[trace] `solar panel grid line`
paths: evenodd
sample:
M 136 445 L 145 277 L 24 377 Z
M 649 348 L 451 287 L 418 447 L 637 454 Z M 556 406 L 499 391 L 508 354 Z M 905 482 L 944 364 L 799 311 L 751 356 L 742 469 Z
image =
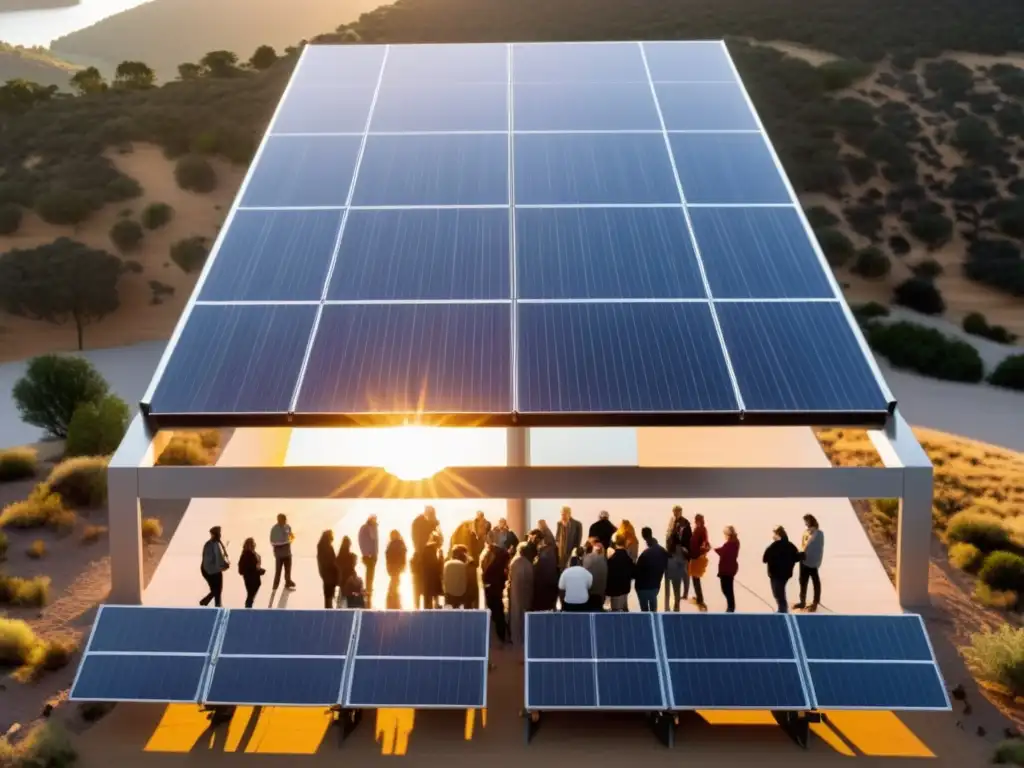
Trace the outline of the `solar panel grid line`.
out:
M 518 390 L 518 316 L 517 300 L 519 296 L 517 280 L 517 260 L 514 152 L 515 144 L 514 137 L 514 46 L 510 43 L 507 47 L 507 72 L 508 76 L 507 91 L 508 108 L 507 112 L 508 126 L 508 171 L 509 245 L 510 293 L 510 346 L 511 364 L 509 373 L 512 411 L 517 412 L 519 399 Z
M 333 249 L 332 255 L 322 289 L 319 306 L 313 324 L 288 408 L 289 413 L 293 413 L 296 409 L 307 369 L 322 318 L 324 302 L 327 298 L 349 215 L 352 202 L 367 141 L 369 129 L 373 116 L 387 64 L 391 46 L 386 45 L 381 63 L 374 92 L 368 112 L 345 203 L 345 207 Z
M 814 690 L 807 661 L 799 634 L 795 618 L 791 614 L 786 614 L 786 626 L 794 656 L 797 664 L 801 684 L 809 709 L 817 709 L 817 704 Z
M 96 617 L 92 626 L 83 652 L 82 661 L 79 665 L 74 677 L 70 691 L 73 695 L 80 676 L 86 660 L 88 658 L 89 652 L 91 646 L 105 608 L 106 604 L 100 604 Z
M 156 390 L 161 381 L 165 370 L 176 348 L 181 335 L 191 315 L 192 309 L 201 292 L 207 277 L 210 273 L 221 246 L 230 230 L 232 222 L 258 166 L 261 157 L 269 141 L 271 134 L 269 128 L 262 138 L 247 169 L 231 207 L 210 249 L 210 254 L 203 266 L 197 279 L 193 290 L 154 371 L 153 375 L 140 403 L 146 405 L 151 403 Z M 303 47 L 290 79 L 286 85 L 272 115 L 268 125 L 272 126 L 280 114 L 291 91 L 307 55 L 308 47 Z
M 818 258 L 820 266 L 831 286 L 836 298 L 844 296 L 841 289 L 801 206 L 796 203 L 798 198 L 790 180 L 784 170 L 780 159 L 760 117 L 724 40 L 720 44 L 730 67 L 758 127 L 764 137 L 766 145 L 790 198 L 794 203 L 804 228 L 805 234 Z M 888 403 L 894 403 L 895 399 L 870 349 L 848 304 L 842 300 L 842 309 L 863 356 L 867 360 L 876 382 Z
M 208 662 L 204 671 L 203 678 L 200 689 L 197 695 L 199 703 L 205 703 L 208 698 L 214 675 L 216 663 L 220 655 L 220 650 L 223 645 L 226 634 L 231 609 L 218 609 L 222 614 L 218 622 L 218 626 L 212 641 Z
M 670 711 L 676 708 L 676 704 L 674 700 L 674 692 L 671 683 L 670 673 L 668 661 L 667 644 L 664 631 L 664 625 L 663 621 L 655 619 L 652 614 L 652 620 L 654 624 L 656 651 L 661 669 L 661 675 L 664 682 L 666 705 Z
M 707 298 L 712 300 L 713 296 L 702 257 L 700 247 L 697 241 L 687 208 L 686 196 L 684 192 L 661 106 L 643 43 L 637 43 L 664 138 L 665 145 L 691 242 L 703 283 Z M 738 409 L 741 415 L 745 410 L 743 398 L 717 314 L 711 304 L 711 315 L 733 390 Z
M 592 671 L 594 681 L 595 697 L 595 704 L 596 708 L 600 708 L 601 702 L 597 660 L 598 656 L 597 647 L 597 639 L 596 614 L 592 613 L 590 615 L 591 643 L 593 660 Z

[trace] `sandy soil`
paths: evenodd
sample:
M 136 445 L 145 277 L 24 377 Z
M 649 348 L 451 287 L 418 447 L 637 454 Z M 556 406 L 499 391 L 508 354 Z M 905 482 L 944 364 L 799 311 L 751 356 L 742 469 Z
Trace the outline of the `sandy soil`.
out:
M 136 219 L 145 206 L 153 202 L 164 202 L 174 207 L 175 215 L 169 224 L 155 231 L 148 231 L 139 250 L 124 257 L 141 263 L 143 273 L 124 275 L 120 285 L 121 307 L 118 312 L 85 329 L 86 349 L 118 346 L 168 338 L 192 290 L 197 274 L 185 274 L 169 258 L 170 246 L 178 240 L 196 235 L 215 237 L 244 175 L 244 170 L 213 158 L 219 181 L 218 188 L 209 194 L 201 195 L 181 190 L 174 180 L 173 165 L 156 146 L 140 144 L 129 155 L 111 151 L 109 156 L 122 172 L 138 181 L 143 189 L 143 196 L 127 203 L 108 206 L 77 228 L 50 226 L 30 212 L 15 236 L 0 237 L 0 253 L 11 249 L 37 247 L 63 235 L 115 253 L 108 232 L 123 211 L 130 210 Z M 46 352 L 75 350 L 77 343 L 73 324 L 59 326 L 0 314 L 0 361 L 17 360 Z M 151 304 L 150 280 L 158 280 L 174 288 L 174 293 L 158 305 Z

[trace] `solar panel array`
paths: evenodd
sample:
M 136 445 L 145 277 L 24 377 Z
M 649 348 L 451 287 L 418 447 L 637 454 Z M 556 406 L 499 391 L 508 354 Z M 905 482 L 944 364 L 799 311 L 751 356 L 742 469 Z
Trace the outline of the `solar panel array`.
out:
M 487 611 L 431 612 L 382 611 L 169 609 L 102 605 L 70 695 L 73 700 L 179 702 L 225 705 L 455 708 L 485 707 L 489 617 Z
M 527 711 L 596 709 L 657 711 L 710 709 L 794 711 L 821 709 L 950 710 L 950 702 L 920 616 L 861 616 L 753 614 L 594 614 L 528 613 L 525 704 Z
M 415 412 L 450 422 L 534 425 L 713 423 L 881 423 L 894 402 L 871 362 L 723 42 L 352 46 L 308 46 L 304 52 L 142 407 L 158 425 L 283 423 L 312 424 L 393 422 Z

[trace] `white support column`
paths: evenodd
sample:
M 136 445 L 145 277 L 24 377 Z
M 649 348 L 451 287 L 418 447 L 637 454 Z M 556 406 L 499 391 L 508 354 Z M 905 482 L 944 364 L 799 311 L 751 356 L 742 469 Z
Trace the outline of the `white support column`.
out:
M 524 467 L 529 466 L 529 428 L 516 427 L 507 429 L 507 467 Z M 527 510 L 528 500 L 524 498 L 508 498 L 506 516 L 509 528 L 522 539 L 528 531 Z
M 898 411 L 893 415 L 884 432 L 869 433 L 886 467 L 901 467 L 903 471 L 903 488 L 899 507 L 897 545 L 896 587 L 901 606 L 908 609 L 925 607 L 929 604 L 928 582 L 932 534 L 933 468 L 927 455 L 916 439 L 910 427 Z

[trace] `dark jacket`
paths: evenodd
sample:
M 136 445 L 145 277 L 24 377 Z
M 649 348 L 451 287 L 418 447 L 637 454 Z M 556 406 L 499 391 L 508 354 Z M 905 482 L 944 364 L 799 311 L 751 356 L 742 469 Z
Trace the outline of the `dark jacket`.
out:
M 508 551 L 496 546 L 491 548 L 485 554 L 483 560 L 482 580 L 486 595 L 500 595 L 504 593 L 507 580 L 508 569 L 510 558 Z
M 413 521 L 411 527 L 411 535 L 413 550 L 418 553 L 427 545 L 430 535 L 437 526 L 437 524 L 430 521 L 425 514 L 420 513 Z
M 617 529 L 615 525 L 608 519 L 600 519 L 591 525 L 588 532 L 588 538 L 595 538 L 599 540 L 605 549 L 609 548 L 613 537 Z
M 615 549 L 608 561 L 607 593 L 608 597 L 619 597 L 629 594 L 634 573 L 635 565 L 628 552 L 624 549 Z
M 636 590 L 647 590 L 660 589 L 668 561 L 667 551 L 653 538 L 647 542 L 647 547 L 640 555 L 636 563 L 634 572 L 635 586 Z
M 719 557 L 718 576 L 735 577 L 738 572 L 738 557 L 740 545 L 738 538 L 733 539 L 729 539 L 715 550 Z
M 238 567 L 239 572 L 243 579 L 247 583 L 260 583 L 263 570 L 261 566 L 259 557 L 256 552 L 248 550 L 243 550 L 239 558 Z
M 668 540 L 666 542 L 666 549 L 670 555 L 675 556 L 678 549 L 681 550 L 681 557 L 685 560 L 689 560 L 689 548 L 692 537 L 692 529 L 689 523 L 684 522 L 680 522 L 673 528 Z
M 332 545 L 329 541 L 321 539 L 318 543 L 317 548 L 317 562 L 319 574 L 324 583 L 330 585 L 335 585 L 339 584 L 336 561 L 336 556 Z
M 553 545 L 545 545 L 540 547 L 533 568 L 533 579 L 534 585 L 532 610 L 537 611 L 554 610 L 557 604 L 559 579 L 556 549 Z
M 346 584 L 349 578 L 356 573 L 357 557 L 355 553 L 350 550 L 348 551 L 339 550 L 336 560 L 337 578 L 336 584 L 341 585 Z
M 792 577 L 795 565 L 800 561 L 800 552 L 794 544 L 787 538 L 772 542 L 764 552 L 763 561 L 767 566 L 768 576 L 773 579 L 788 579 Z
M 389 541 L 385 551 L 385 561 L 388 574 L 392 577 L 396 577 L 404 571 L 407 561 L 407 548 L 403 540 L 398 539 L 393 541 Z

